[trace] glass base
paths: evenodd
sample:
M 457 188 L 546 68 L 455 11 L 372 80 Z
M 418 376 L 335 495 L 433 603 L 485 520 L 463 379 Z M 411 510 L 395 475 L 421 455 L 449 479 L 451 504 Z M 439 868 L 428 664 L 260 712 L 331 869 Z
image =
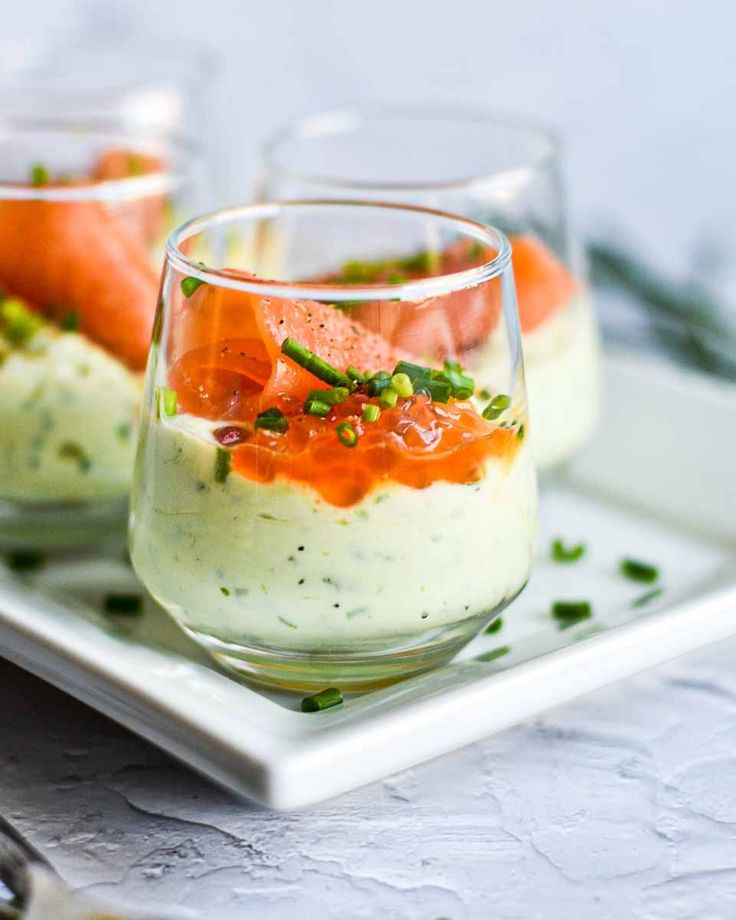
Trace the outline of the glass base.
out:
M 313 692 L 333 685 L 345 692 L 356 692 L 376 689 L 437 667 L 448 662 L 489 623 L 500 614 L 509 600 L 495 610 L 410 638 L 398 637 L 384 647 L 364 651 L 308 652 L 247 646 L 223 641 L 181 624 L 187 633 L 227 670 L 260 685 L 278 689 Z
M 96 544 L 124 533 L 127 518 L 128 502 L 126 497 L 114 500 L 97 502 L 25 502 L 0 500 L 0 550 L 29 549 L 68 550 Z

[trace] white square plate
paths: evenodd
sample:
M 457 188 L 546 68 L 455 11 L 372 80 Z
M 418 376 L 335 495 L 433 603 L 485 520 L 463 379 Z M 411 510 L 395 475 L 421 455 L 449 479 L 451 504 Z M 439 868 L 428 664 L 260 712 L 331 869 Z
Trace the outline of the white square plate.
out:
M 55 560 L 33 577 L 0 573 L 0 653 L 132 729 L 224 786 L 274 808 L 287 809 L 317 802 L 456 748 L 580 694 L 736 632 L 736 388 L 653 363 L 610 358 L 606 361 L 606 403 L 597 439 L 562 475 L 543 483 L 541 558 L 528 587 L 505 613 L 502 631 L 475 639 L 451 665 L 385 689 L 346 700 L 344 706 L 311 715 L 298 711 L 298 697 L 252 689 L 218 672 L 152 601 L 140 618 L 101 615 L 102 598 L 110 591 L 140 591 L 122 552 Z M 648 588 L 622 578 L 617 563 L 624 556 L 640 557 L 659 565 L 663 594 L 645 605 L 631 606 Z M 554 599 L 587 599 L 593 602 L 594 619 L 561 631 L 549 614 Z M 549 540 L 555 536 L 588 544 L 584 560 L 567 566 L 548 560 Z M 510 651 L 491 662 L 476 657 L 504 645 Z

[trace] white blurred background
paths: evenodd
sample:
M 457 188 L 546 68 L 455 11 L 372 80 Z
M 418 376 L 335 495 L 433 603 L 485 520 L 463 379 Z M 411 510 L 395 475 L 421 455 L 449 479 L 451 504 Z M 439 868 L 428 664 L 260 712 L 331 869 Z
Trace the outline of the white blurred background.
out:
M 206 90 L 207 114 L 195 128 L 215 155 L 217 200 L 241 201 L 250 197 L 257 147 L 264 135 L 295 116 L 338 105 L 370 101 L 459 101 L 532 116 L 559 127 L 566 144 L 566 171 L 575 222 L 589 235 L 614 227 L 622 230 L 633 247 L 675 278 L 689 278 L 703 261 L 703 252 L 723 243 L 736 256 L 736 118 L 736 5 L 728 0 L 520 0 L 503 3 L 492 0 L 403 0 L 267 0 L 39 0 L 3 4 L 3 39 L 40 36 L 62 41 L 80 31 L 90 38 L 141 38 L 184 47 L 193 39 L 213 49 L 216 77 Z

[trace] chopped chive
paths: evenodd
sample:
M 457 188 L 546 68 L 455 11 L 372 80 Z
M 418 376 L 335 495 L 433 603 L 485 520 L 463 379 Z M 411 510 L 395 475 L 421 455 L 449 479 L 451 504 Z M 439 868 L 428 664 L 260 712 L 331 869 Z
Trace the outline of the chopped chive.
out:
M 103 606 L 106 613 L 130 615 L 137 615 L 141 613 L 143 609 L 143 600 L 140 594 L 126 593 L 109 593 L 104 599 Z
M 74 460 L 78 465 L 79 472 L 86 473 L 90 470 L 92 463 L 85 451 L 78 443 L 69 441 L 61 444 L 58 449 L 58 455 L 63 459 Z
M 451 384 L 453 398 L 461 400 L 469 399 L 473 395 L 475 388 L 475 381 L 463 372 L 459 362 L 446 360 L 442 371 L 436 371 L 432 373 L 433 379 L 443 380 Z
M 71 311 L 64 314 L 59 321 L 59 327 L 62 331 L 69 332 L 75 332 L 80 328 L 81 318 L 79 312 Z
M 198 288 L 207 282 L 193 276 L 187 276 L 182 279 L 180 283 L 181 290 L 186 298 L 190 298 Z M 199 262 L 200 267 L 204 268 L 206 267 L 204 262 Z
M 663 593 L 664 588 L 655 588 L 638 597 L 632 602 L 631 606 L 635 608 L 641 607 L 649 603 L 658 597 Z
M 398 263 L 406 272 L 429 273 L 439 264 L 439 258 L 438 254 L 428 250 L 425 250 L 408 257 L 398 260 Z
M 391 387 L 400 397 L 405 398 L 411 397 L 414 392 L 413 386 L 411 380 L 407 374 L 401 372 L 394 374 L 391 378 Z
M 415 393 L 428 395 L 433 402 L 442 404 L 447 403 L 452 393 L 452 388 L 450 383 L 446 381 L 437 379 L 428 378 L 426 379 L 419 379 L 413 382 Z
M 132 429 L 129 423 L 124 422 L 118 424 L 115 429 L 115 433 L 119 440 L 124 441 L 129 441 L 131 436 Z
M 263 429 L 279 433 L 283 433 L 287 431 L 289 427 L 289 422 L 281 410 L 276 407 L 271 407 L 257 415 L 254 424 L 255 430 Z
M 391 386 L 391 375 L 385 371 L 380 371 L 371 376 L 367 382 L 367 389 L 368 393 L 371 397 L 379 396 Z
M 329 403 L 317 400 L 306 401 L 304 408 L 306 413 L 313 416 L 324 418 L 330 414 L 332 407 Z
M 432 374 L 432 369 L 428 367 L 401 360 L 397 363 L 392 374 L 405 374 L 414 383 L 419 379 L 430 378 Z
M 337 437 L 343 445 L 350 448 L 354 448 L 357 444 L 359 440 L 359 437 L 353 426 L 350 423 L 344 422 L 337 426 Z
M 582 558 L 586 551 L 585 545 L 581 543 L 567 546 L 559 539 L 555 539 L 551 546 L 551 557 L 554 561 L 562 563 L 570 563 L 575 562 Z
M 313 352 L 293 339 L 288 337 L 282 342 L 281 349 L 282 353 L 316 377 L 334 387 L 347 387 L 349 391 L 353 389 L 353 383 L 347 375 L 332 366 Z
M 23 301 L 17 298 L 7 298 L 0 306 L 0 326 L 4 335 L 12 344 L 20 347 L 27 343 L 43 325 L 43 321 L 39 316 L 29 309 Z
M 522 423 L 517 430 L 516 435 L 519 441 L 523 440 L 525 436 L 526 430 L 526 426 Z
M 392 408 L 396 406 L 398 399 L 398 392 L 390 386 L 382 392 L 380 396 L 380 403 L 383 408 Z
M 231 464 L 231 455 L 229 451 L 220 447 L 216 448 L 214 479 L 217 483 L 224 483 L 229 475 Z
M 392 272 L 387 275 L 386 280 L 389 285 L 395 285 L 403 283 L 407 280 L 405 274 L 400 272 Z
M 486 388 L 479 389 L 478 395 L 480 399 L 486 400 L 490 400 L 491 396 L 491 392 Z
M 30 172 L 30 182 L 33 187 L 38 187 L 47 185 L 50 181 L 50 174 L 47 168 L 40 164 L 40 162 L 32 165 Z
M 509 396 L 505 394 L 500 394 L 495 396 L 481 413 L 483 417 L 488 420 L 494 420 L 500 416 L 502 412 L 509 408 L 511 401 Z
M 144 170 L 143 167 L 143 157 L 138 153 L 130 153 L 127 158 L 128 175 L 131 177 L 142 175 Z
M 373 423 L 377 421 L 381 413 L 380 409 L 377 405 L 370 403 L 364 404 L 362 416 L 365 421 Z
M 11 551 L 4 554 L 4 560 L 7 567 L 12 570 L 18 572 L 26 572 L 37 571 L 45 565 L 46 561 L 46 556 L 40 553 L 29 551 Z
M 620 561 L 620 571 L 626 577 L 632 580 L 647 583 L 653 583 L 659 576 L 659 570 L 655 566 L 637 559 L 627 558 Z
M 174 417 L 177 413 L 177 395 L 175 390 L 165 387 L 157 387 L 156 393 L 157 399 L 157 417 L 161 418 L 161 409 L 166 417 Z
M 493 661 L 506 655 L 510 652 L 510 646 L 501 646 L 477 656 L 475 660 L 485 662 Z
M 366 375 L 360 372 L 357 368 L 350 364 L 346 370 L 346 374 L 350 379 L 356 383 L 364 383 L 366 379 Z
M 230 596 L 231 593 L 229 589 L 226 587 L 221 586 L 219 590 L 220 590 L 221 594 L 226 597 Z
M 493 620 L 485 630 L 485 634 L 493 634 L 500 631 L 503 625 L 503 617 L 498 617 Z
M 326 403 L 331 406 L 345 402 L 349 395 L 349 390 L 345 387 L 333 387 L 335 388 L 311 390 L 308 394 L 306 400 L 307 403 L 315 401 Z
M 475 260 L 479 258 L 484 252 L 484 246 L 478 241 L 472 241 L 468 247 L 467 254 L 467 259 Z
M 560 628 L 567 628 L 592 617 L 592 605 L 586 601 L 557 601 L 552 604 L 551 613 L 552 617 L 560 623 Z
M 315 712 L 324 710 L 339 705 L 343 703 L 343 697 L 341 691 L 337 688 L 327 688 L 313 695 L 303 698 L 301 704 L 301 708 L 302 712 Z

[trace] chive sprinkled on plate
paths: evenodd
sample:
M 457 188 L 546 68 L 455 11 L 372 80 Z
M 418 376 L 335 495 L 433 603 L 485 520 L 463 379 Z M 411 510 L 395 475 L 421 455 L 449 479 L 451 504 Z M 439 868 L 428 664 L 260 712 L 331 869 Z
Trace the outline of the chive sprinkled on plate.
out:
M 231 466 L 231 455 L 229 451 L 219 446 L 216 451 L 214 477 L 215 481 L 219 483 L 224 483 L 229 475 Z
M 18 572 L 28 572 L 37 571 L 45 565 L 46 561 L 46 555 L 37 552 L 16 550 L 8 552 L 4 555 L 4 561 L 6 566 L 13 571 Z
M 506 655 L 510 652 L 510 646 L 501 646 L 476 656 L 475 660 L 485 662 L 493 661 Z
M 103 603 L 104 612 L 109 613 L 127 615 L 137 615 L 141 613 L 143 609 L 143 599 L 141 595 L 133 593 L 111 593 L 105 596 Z
M 509 408 L 511 401 L 509 396 L 505 394 L 498 394 L 493 398 L 481 413 L 486 420 L 496 420 L 505 410 Z
M 282 353 L 319 379 L 333 387 L 347 387 L 349 391 L 353 389 L 353 383 L 347 375 L 335 368 L 326 361 L 307 348 L 288 336 L 281 344 Z
M 279 433 L 283 433 L 287 431 L 289 427 L 289 422 L 281 410 L 276 407 L 271 407 L 257 415 L 254 424 L 255 430 L 262 429 Z
M 494 634 L 498 632 L 502 629 L 503 625 L 503 617 L 497 617 L 487 626 L 485 630 L 485 634 Z
M 343 703 L 343 696 L 341 692 L 338 688 L 327 688 L 313 695 L 303 698 L 301 702 L 301 708 L 302 712 L 316 712 L 337 706 Z
M 663 593 L 664 589 L 660 587 L 661 588 L 655 588 L 638 597 L 632 602 L 631 607 L 638 608 L 644 606 L 656 599 Z
M 41 187 L 49 184 L 50 180 L 50 174 L 47 168 L 42 163 L 36 163 L 32 165 L 30 172 L 30 184 L 34 187 Z
M 367 422 L 374 423 L 379 419 L 381 412 L 380 407 L 372 403 L 366 403 L 363 408 L 362 417 Z
M 592 617 L 592 606 L 590 602 L 586 601 L 557 601 L 552 604 L 551 613 L 552 617 L 560 624 L 560 628 L 567 628 Z
M 551 549 L 551 558 L 555 561 L 561 563 L 572 563 L 578 561 L 585 555 L 586 549 L 585 545 L 582 543 L 566 545 L 561 539 L 556 539 L 552 542 Z
M 349 422 L 343 422 L 337 426 L 336 432 L 338 438 L 343 445 L 349 448 L 354 448 L 358 443 L 359 437 L 354 427 Z
M 653 583 L 659 578 L 659 572 L 658 568 L 651 564 L 637 559 L 629 558 L 623 558 L 620 563 L 620 572 L 629 579 L 645 583 Z

